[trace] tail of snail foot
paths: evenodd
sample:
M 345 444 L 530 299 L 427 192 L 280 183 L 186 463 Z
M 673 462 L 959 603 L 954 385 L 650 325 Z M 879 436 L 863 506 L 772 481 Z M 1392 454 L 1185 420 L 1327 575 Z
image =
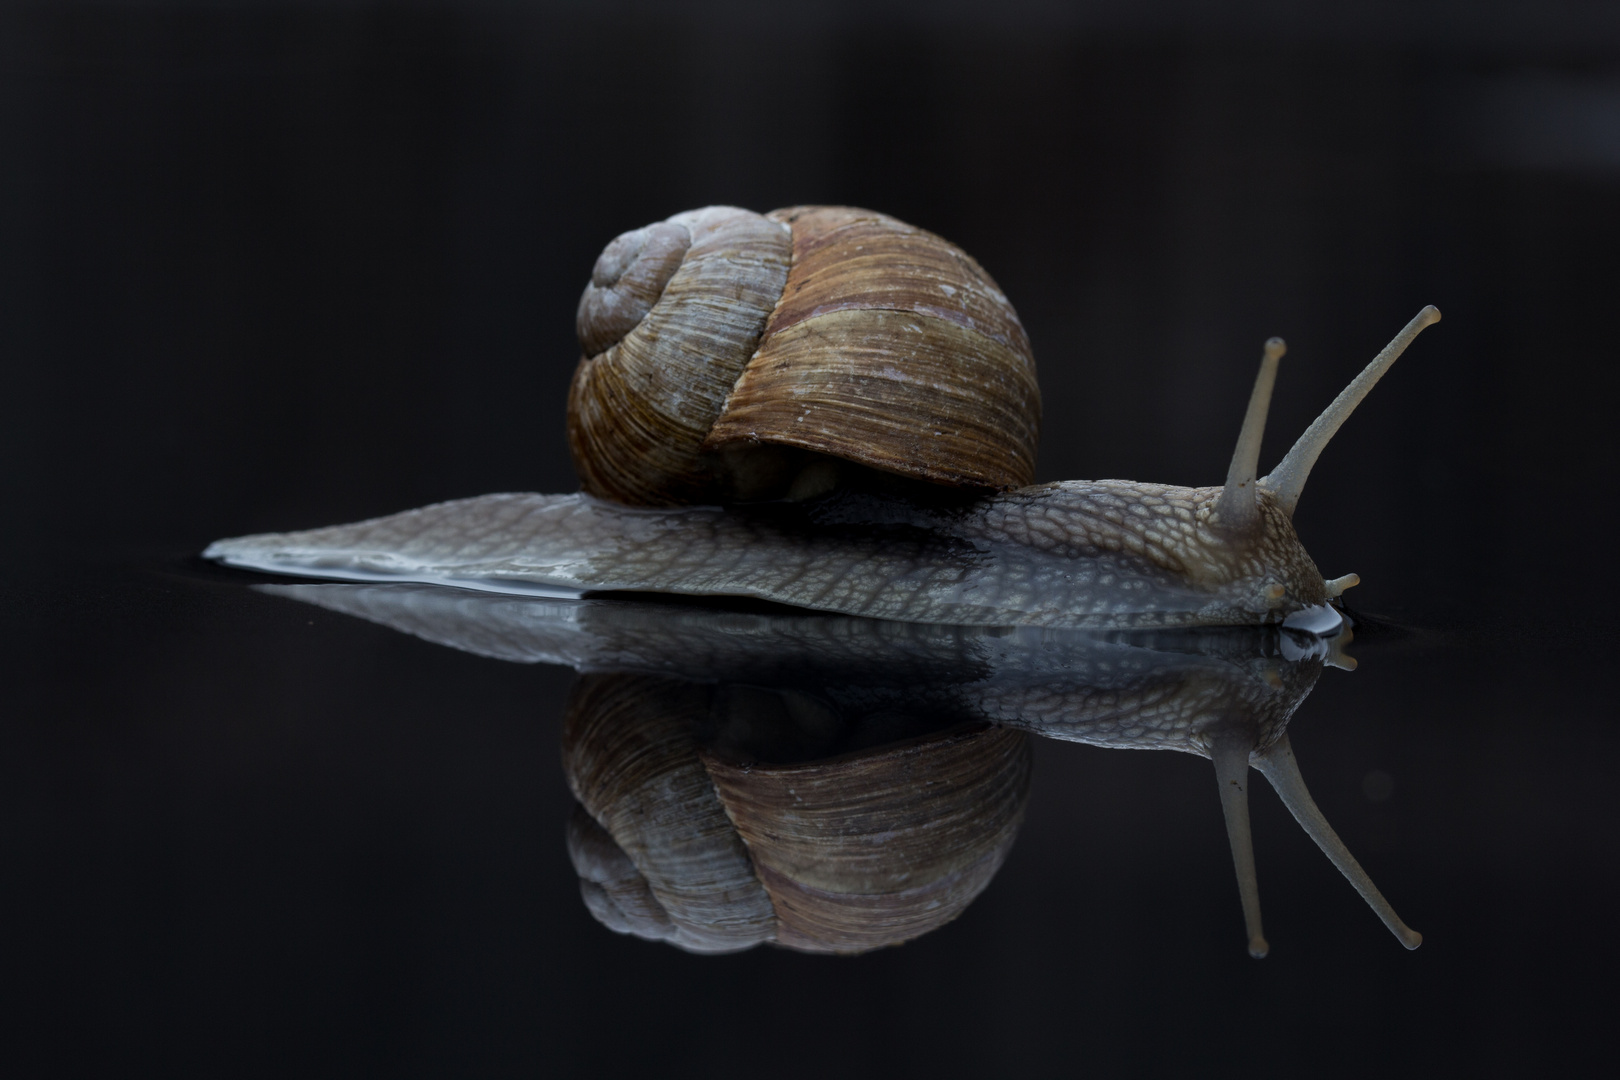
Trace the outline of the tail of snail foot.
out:
M 1407 949 L 1417 949 L 1423 937 L 1403 922 L 1327 822 L 1306 788 L 1287 736 L 1285 734 L 1267 753 L 1254 761 L 1255 768 L 1265 776 L 1298 822 L 1350 882 L 1389 929 Z M 1245 808 L 1245 843 L 1247 833 Z M 1217 771 L 1221 768 L 1217 758 Z

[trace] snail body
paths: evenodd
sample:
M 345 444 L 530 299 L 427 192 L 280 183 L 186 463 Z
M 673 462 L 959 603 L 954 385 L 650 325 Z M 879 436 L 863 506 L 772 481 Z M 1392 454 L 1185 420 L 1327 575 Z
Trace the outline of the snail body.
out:
M 1027 336 L 1004 295 L 976 261 L 939 238 L 880 214 L 843 207 L 798 207 L 765 215 L 712 206 L 622 235 L 603 252 L 580 304 L 577 328 L 583 352 L 570 394 L 567 434 L 584 492 L 567 496 L 502 494 L 450 502 L 353 525 L 216 542 L 204 555 L 243 568 L 340 578 L 406 580 L 506 591 L 652 591 L 696 596 L 741 595 L 817 610 L 945 624 L 1098 627 L 1337 624 L 1328 603 L 1357 578 L 1325 579 L 1299 541 L 1290 521 L 1312 464 L 1354 407 L 1438 311 L 1426 307 L 1310 427 L 1271 475 L 1256 478 L 1260 443 L 1282 341 L 1269 341 L 1224 486 L 1195 488 L 1111 480 L 1030 485 L 1041 408 Z
M 1272 552 L 1228 544 L 1208 522 L 1216 492 L 1141 485 L 1072 482 L 1028 487 L 943 510 L 900 497 L 834 496 L 811 506 L 635 508 L 587 496 L 491 495 L 433 506 L 375 521 L 276 537 L 258 566 L 342 577 L 391 578 L 504 590 L 524 587 L 738 595 L 851 615 L 949 625 L 1036 625 L 1071 627 L 1230 625 L 1279 621 L 1271 613 L 1323 604 L 1327 596 L 1319 574 L 1296 542 Z M 1277 533 L 1292 535 L 1287 519 L 1267 505 Z

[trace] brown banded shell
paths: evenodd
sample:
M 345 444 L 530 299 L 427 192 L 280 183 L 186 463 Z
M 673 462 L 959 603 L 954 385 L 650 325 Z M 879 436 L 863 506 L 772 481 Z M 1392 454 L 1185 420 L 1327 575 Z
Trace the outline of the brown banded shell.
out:
M 575 797 L 601 832 L 575 824 L 570 828 L 570 850 L 587 905 L 602 923 L 621 931 L 670 942 L 692 952 L 714 953 L 745 949 L 772 938 L 775 924 L 771 904 L 698 756 L 695 726 L 708 712 L 708 696 L 701 686 L 667 678 L 629 675 L 581 675 L 569 698 L 563 733 L 563 768 Z M 612 855 L 615 847 L 636 871 L 634 876 Z
M 741 764 L 701 751 L 696 736 L 713 691 L 669 678 L 634 675 L 585 675 L 570 698 L 563 739 L 565 772 L 581 808 L 569 826 L 569 849 L 588 909 L 608 928 L 700 952 L 734 952 L 768 940 L 798 951 L 856 953 L 912 939 L 954 920 L 990 882 L 1016 838 L 1029 790 L 1030 752 L 1026 733 L 979 723 L 835 758 L 793 765 Z
M 699 460 L 699 451 L 751 355 L 785 284 L 792 244 L 788 229 L 755 213 L 726 207 L 712 207 L 676 215 L 663 223 L 619 237 L 602 253 L 580 305 L 577 328 L 584 352 L 570 389 L 567 430 L 574 464 L 586 492 L 637 505 L 667 505 L 714 500 L 712 472 Z
M 844 207 L 796 207 L 763 215 L 715 206 L 624 234 L 603 251 L 581 302 L 577 328 L 584 353 L 571 388 L 568 426 L 571 451 L 585 491 L 632 504 L 659 505 L 780 496 L 810 470 L 835 460 L 931 483 L 991 490 L 1032 482 L 1041 403 L 1029 343 L 1015 312 L 989 275 L 963 251 L 932 234 L 876 212 Z
M 982 725 L 935 734 L 842 759 L 785 766 L 740 766 L 706 756 L 710 775 L 751 856 L 777 915 L 776 943 L 801 951 L 855 953 L 904 942 L 943 926 L 961 914 L 997 873 L 1015 838 L 1029 790 L 1030 754 L 1027 735 L 1013 730 Z

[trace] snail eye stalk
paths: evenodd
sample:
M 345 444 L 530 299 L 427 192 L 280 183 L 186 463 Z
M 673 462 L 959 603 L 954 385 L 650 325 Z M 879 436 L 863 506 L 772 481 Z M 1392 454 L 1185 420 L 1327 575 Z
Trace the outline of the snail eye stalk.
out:
M 1279 506 L 1292 517 L 1306 481 L 1320 454 L 1348 417 L 1422 330 L 1440 320 L 1442 314 L 1431 304 L 1422 309 L 1411 321 L 1337 397 L 1309 427 L 1275 469 L 1258 482 L 1273 494 Z
M 1252 532 L 1258 524 L 1257 492 L 1255 488 L 1260 449 L 1279 362 L 1286 351 L 1286 345 L 1280 337 L 1273 337 L 1266 342 L 1261 363 L 1223 489 L 1215 511 L 1225 529 L 1240 533 Z

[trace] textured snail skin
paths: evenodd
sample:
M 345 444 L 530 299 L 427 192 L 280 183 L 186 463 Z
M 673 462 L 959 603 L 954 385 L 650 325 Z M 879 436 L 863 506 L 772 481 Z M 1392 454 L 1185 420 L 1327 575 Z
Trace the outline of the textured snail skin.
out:
M 314 576 L 437 583 L 515 592 L 549 589 L 747 596 L 815 610 L 930 624 L 1122 628 L 1269 624 L 1326 601 L 1326 586 L 1283 513 L 1260 494 L 1260 528 L 1235 537 L 1223 531 L 1214 510 L 1221 488 L 1194 489 L 1115 481 L 1039 484 L 946 510 L 896 498 L 838 494 L 808 506 L 629 508 L 583 495 L 495 494 L 440 504 L 356 524 L 219 541 L 204 556 L 238 567 Z

